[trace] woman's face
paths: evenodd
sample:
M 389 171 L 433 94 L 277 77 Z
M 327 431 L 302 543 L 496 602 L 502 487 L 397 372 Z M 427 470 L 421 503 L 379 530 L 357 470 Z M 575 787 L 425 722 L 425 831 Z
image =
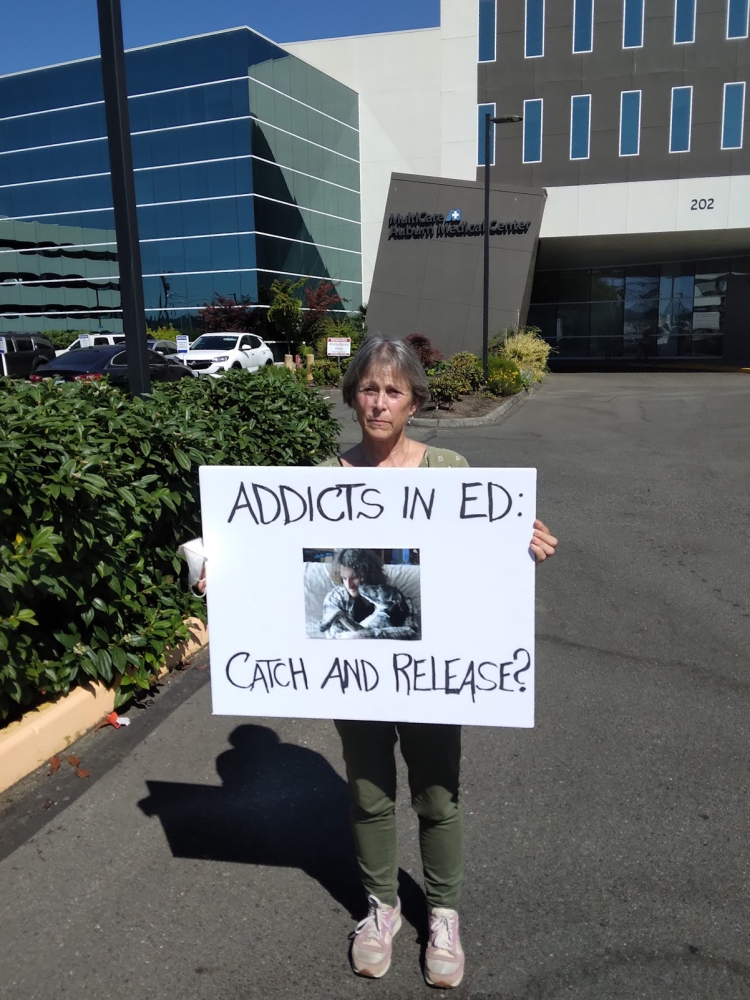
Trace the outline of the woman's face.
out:
M 355 598 L 359 595 L 360 578 L 355 570 L 350 567 L 340 566 L 340 574 L 342 582 L 349 595 Z
M 417 408 L 409 384 L 389 365 L 376 365 L 366 372 L 359 384 L 355 399 L 355 410 L 364 435 L 377 440 L 387 440 L 402 434 L 410 417 L 414 414 Z

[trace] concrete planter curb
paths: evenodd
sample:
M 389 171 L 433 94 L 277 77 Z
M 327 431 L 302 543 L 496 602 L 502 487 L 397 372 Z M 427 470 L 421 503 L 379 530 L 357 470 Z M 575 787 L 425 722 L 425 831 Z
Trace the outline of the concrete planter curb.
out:
M 528 390 L 524 390 L 506 399 L 496 408 L 489 413 L 479 417 L 412 418 L 411 425 L 425 428 L 430 427 L 439 428 L 458 428 L 486 426 L 498 423 L 516 408 L 537 392 L 544 384 L 540 382 L 531 386 Z
M 107 716 L 114 708 L 115 692 L 99 683 L 93 683 L 72 690 L 69 694 L 32 710 L 0 732 L 0 793 L 45 763 L 51 756 L 64 750 Z M 186 619 L 192 637 L 169 652 L 159 677 L 193 656 L 208 643 L 207 628 L 198 618 Z

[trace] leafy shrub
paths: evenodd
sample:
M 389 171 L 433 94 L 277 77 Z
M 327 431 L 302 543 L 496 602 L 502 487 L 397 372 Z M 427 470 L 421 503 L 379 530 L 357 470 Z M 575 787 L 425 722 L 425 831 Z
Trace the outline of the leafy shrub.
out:
M 481 388 L 484 382 L 482 363 L 478 357 L 470 352 L 461 352 L 452 356 L 449 361 L 449 368 L 457 377 L 463 381 L 465 393 L 475 392 Z
M 486 391 L 492 395 L 499 396 L 513 395 L 526 387 L 521 373 L 517 365 L 509 359 L 493 356 L 488 359 L 488 378 Z
M 200 464 L 309 465 L 334 452 L 338 428 L 321 394 L 307 390 L 282 369 L 266 368 L 257 373 L 230 372 L 220 379 L 185 379 L 159 386 L 146 399 L 133 399 L 107 382 L 60 385 L 3 380 L 0 396 L 0 510 L 4 527 L 0 540 L 0 718 L 14 717 L 23 707 L 64 692 L 91 679 L 118 686 L 118 705 L 150 686 L 167 648 L 188 636 L 182 618 L 201 607 L 180 582 L 181 562 L 176 555 L 177 544 L 200 533 L 198 469 Z
M 52 330 L 51 330 L 43 331 L 41 335 L 48 339 L 55 350 L 62 350 L 70 346 L 78 337 L 82 333 L 91 333 L 91 331 Z
M 363 337 L 362 330 L 355 325 L 347 318 L 335 318 L 327 315 L 316 323 L 315 331 L 317 335 L 315 341 L 315 351 L 316 357 L 322 360 L 328 360 L 327 351 L 327 341 L 329 337 L 347 337 L 351 339 L 351 350 L 353 355 L 362 343 Z
M 316 386 L 331 386 L 335 387 L 339 385 L 342 379 L 343 375 L 342 369 L 336 360 L 324 360 L 316 359 L 313 369 L 313 381 Z
M 552 348 L 540 335 L 538 328 L 530 327 L 516 331 L 512 331 L 493 339 L 493 352 L 499 356 L 513 361 L 517 367 L 528 374 L 532 382 L 542 381 L 549 370 L 547 362 Z
M 166 326 L 159 326 L 154 332 L 147 331 L 149 337 L 153 337 L 156 339 L 171 341 L 176 342 L 176 339 L 180 332 L 171 325 Z
M 409 335 L 404 338 L 404 342 L 408 344 L 414 349 L 426 371 L 428 371 L 435 366 L 437 362 L 444 360 L 442 352 L 434 346 L 431 340 L 426 336 L 415 333 Z
M 449 369 L 428 371 L 428 381 L 431 399 L 438 409 L 442 408 L 451 409 L 453 404 L 465 393 L 465 383 L 462 377 Z

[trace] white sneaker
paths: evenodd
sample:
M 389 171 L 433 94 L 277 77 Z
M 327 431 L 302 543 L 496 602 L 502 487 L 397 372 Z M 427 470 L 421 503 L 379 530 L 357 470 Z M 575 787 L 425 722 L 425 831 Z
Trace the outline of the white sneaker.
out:
M 399 899 L 395 907 L 385 905 L 374 895 L 368 896 L 369 911 L 367 917 L 358 924 L 352 936 L 351 959 L 354 972 L 361 976 L 371 978 L 380 978 L 385 975 L 391 965 L 392 941 L 401 926 L 401 908 Z
M 430 913 L 429 941 L 425 953 L 425 980 L 429 985 L 440 988 L 450 988 L 457 987 L 463 979 L 465 959 L 459 936 L 459 918 L 456 910 L 445 908 L 433 908 Z

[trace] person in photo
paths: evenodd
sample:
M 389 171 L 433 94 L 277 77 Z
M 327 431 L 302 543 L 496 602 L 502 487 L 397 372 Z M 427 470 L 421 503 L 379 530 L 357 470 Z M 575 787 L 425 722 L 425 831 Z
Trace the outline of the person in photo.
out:
M 325 597 L 323 616 L 318 627 L 328 638 L 353 639 L 375 638 L 408 639 L 420 639 L 419 621 L 412 601 L 399 590 L 387 583 L 382 563 L 373 551 L 365 549 L 345 549 L 336 553 L 330 576 L 336 585 Z

